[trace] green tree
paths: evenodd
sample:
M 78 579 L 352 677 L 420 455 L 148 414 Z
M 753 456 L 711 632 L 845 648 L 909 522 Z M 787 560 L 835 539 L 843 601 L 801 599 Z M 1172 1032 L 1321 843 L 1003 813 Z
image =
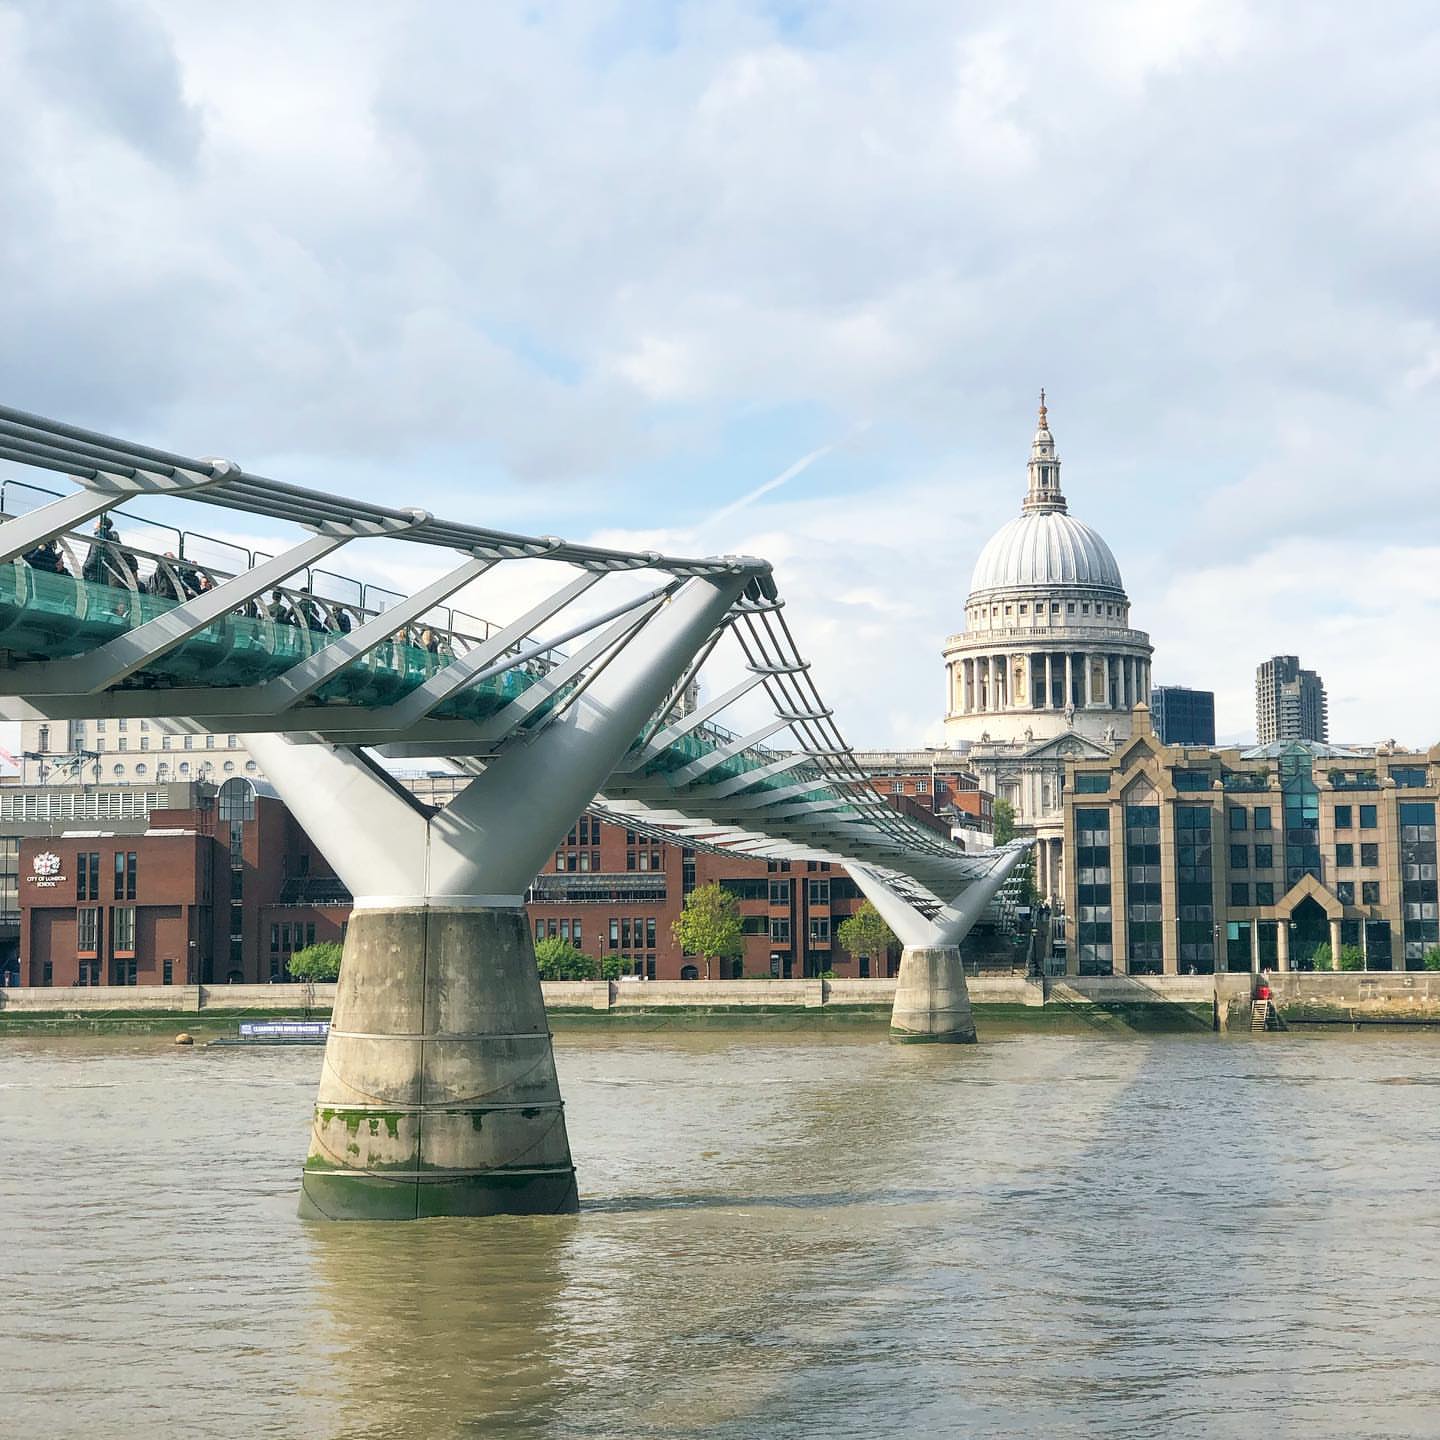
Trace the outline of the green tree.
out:
M 994 801 L 992 813 L 993 840 L 997 846 L 1004 845 L 1015 838 L 1017 830 L 1014 805 L 1004 798 L 998 798 Z M 1020 883 L 1020 903 L 1031 906 L 1037 905 L 1042 898 L 1035 880 L 1035 855 L 1032 847 L 1019 862 L 1013 874 Z
M 1320 944 L 1313 954 L 1312 959 L 1312 964 L 1315 971 L 1331 971 L 1334 967 L 1333 957 L 1331 947 L 1328 941 Z
M 595 978 L 598 967 L 596 961 L 585 954 L 567 940 L 553 937 L 537 941 L 534 948 L 538 971 L 542 980 L 589 980 Z
M 1440 946 L 1435 946 L 1427 950 L 1422 957 L 1422 966 L 1429 971 L 1440 971 Z
M 865 900 L 853 915 L 842 921 L 836 929 L 836 937 L 842 947 L 853 956 L 866 955 L 883 958 L 899 942 L 893 931 L 869 900 Z
M 622 975 L 631 974 L 633 967 L 632 962 L 617 955 L 609 954 L 601 958 L 600 965 L 600 978 L 609 981 L 615 981 L 620 979 Z
M 1365 954 L 1357 944 L 1343 944 L 1340 952 L 1339 969 L 1343 971 L 1362 971 L 1365 967 Z
M 342 944 L 327 941 L 314 944 L 297 951 L 291 956 L 288 968 L 295 979 L 307 982 L 328 982 L 336 980 L 339 974 L 343 950 Z
M 710 960 L 741 959 L 744 951 L 742 918 L 736 898 L 715 882 L 694 889 L 685 900 L 681 915 L 672 925 L 672 935 L 684 951 L 705 957 L 708 977 Z

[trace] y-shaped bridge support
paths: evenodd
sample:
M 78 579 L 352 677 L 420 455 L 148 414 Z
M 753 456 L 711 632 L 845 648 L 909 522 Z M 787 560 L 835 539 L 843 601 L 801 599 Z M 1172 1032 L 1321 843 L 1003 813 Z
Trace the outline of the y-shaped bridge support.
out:
M 266 774 L 355 895 L 302 1185 L 301 1215 L 345 1219 L 572 1212 L 578 1207 L 575 1179 L 524 901 L 526 889 L 727 611 L 749 576 L 733 577 L 692 579 L 662 603 L 561 714 L 507 745 L 447 808 L 432 815 L 358 751 L 255 734 L 249 743 Z
M 850 875 L 904 945 L 891 1020 L 891 1039 L 908 1042 L 975 1043 L 977 1038 L 959 947 L 1025 852 L 1022 846 L 999 857 L 994 869 L 928 918 L 875 872 L 863 866 L 848 866 Z

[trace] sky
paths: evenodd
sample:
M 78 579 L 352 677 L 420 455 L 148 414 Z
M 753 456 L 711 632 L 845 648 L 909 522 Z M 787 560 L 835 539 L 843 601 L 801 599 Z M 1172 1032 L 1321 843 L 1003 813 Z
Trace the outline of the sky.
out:
M 196 5 L 180 0 L 101 0 L 62 6 L 0 0 L 0 402 L 308 485 L 415 505 L 478 524 L 660 548 L 759 554 L 773 561 L 790 623 L 845 734 L 857 746 L 939 742 L 945 635 L 959 629 L 973 561 L 989 535 L 1019 510 L 1038 387 L 1045 385 L 1071 509 L 1112 544 L 1161 682 L 1215 689 L 1221 739 L 1253 735 L 1253 668 L 1271 653 L 1296 653 L 1328 683 L 1334 739 L 1440 742 L 1440 564 L 1435 435 L 1440 388 L 1440 34 L 1430 3 L 977 3 L 937 0 L 638 3 Z

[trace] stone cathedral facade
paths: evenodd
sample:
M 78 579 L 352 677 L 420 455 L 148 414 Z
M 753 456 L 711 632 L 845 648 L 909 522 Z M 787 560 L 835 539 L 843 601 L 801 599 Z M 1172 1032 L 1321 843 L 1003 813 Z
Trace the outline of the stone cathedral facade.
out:
M 982 549 L 973 572 L 963 631 L 948 638 L 944 646 L 947 686 L 946 739 L 964 749 L 983 786 L 1014 806 L 1021 833 L 1038 838 L 1036 879 L 1042 894 L 1055 906 L 1063 906 L 1063 781 L 1065 760 L 1108 757 L 1130 735 L 1132 707 L 1149 701 L 1152 646 L 1147 633 L 1130 627 L 1130 604 L 1114 554 L 1099 533 L 1072 515 L 1060 484 L 1060 463 L 1042 392 L 1021 514 L 1001 528 Z

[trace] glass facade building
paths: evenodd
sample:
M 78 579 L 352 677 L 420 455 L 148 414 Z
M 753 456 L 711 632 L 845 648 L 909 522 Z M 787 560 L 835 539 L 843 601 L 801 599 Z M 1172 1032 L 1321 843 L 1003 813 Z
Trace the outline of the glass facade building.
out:
M 1179 686 L 1154 686 L 1151 693 L 1151 707 L 1154 732 L 1163 743 L 1173 745 L 1213 746 L 1215 742 L 1214 692 Z
M 1440 744 L 1426 752 L 1334 746 L 1312 741 L 1283 741 L 1248 749 L 1165 746 L 1137 711 L 1137 733 L 1111 757 L 1078 759 L 1068 764 L 1065 791 L 1066 853 L 1075 856 L 1073 945 L 1064 962 L 1069 973 L 1173 974 L 1323 968 L 1386 970 L 1440 968 L 1440 897 L 1437 893 L 1437 811 L 1440 807 Z

